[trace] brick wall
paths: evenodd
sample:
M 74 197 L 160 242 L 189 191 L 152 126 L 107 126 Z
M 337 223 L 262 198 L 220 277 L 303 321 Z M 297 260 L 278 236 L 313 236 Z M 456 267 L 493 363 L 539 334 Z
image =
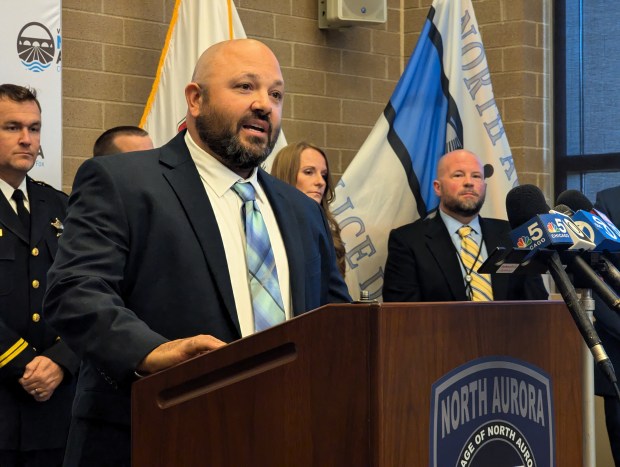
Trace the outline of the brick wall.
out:
M 368 134 L 388 100 L 417 39 L 432 0 L 388 0 L 388 22 L 382 25 L 334 30 L 319 30 L 317 23 L 317 0 L 234 0 L 247 35 L 265 41 L 279 57 L 287 89 L 284 112 L 283 129 L 288 141 L 306 139 L 325 148 L 336 176 L 344 171 Z M 174 0 L 63 0 L 63 126 L 64 190 L 69 190 L 77 168 L 91 153 L 93 142 L 104 129 L 121 124 L 138 124 L 152 83 L 174 4 Z M 549 105 L 546 45 L 546 3 L 538 0 L 474 0 L 474 5 L 486 49 L 498 106 L 502 114 L 521 183 L 537 183 L 547 193 L 551 193 L 550 179 L 551 167 L 547 119 Z
M 150 92 L 166 33 L 174 2 L 162 0 L 63 0 L 62 18 L 63 42 L 63 188 L 69 192 L 76 171 L 80 164 L 91 155 L 94 141 L 105 129 L 118 125 L 137 125 Z

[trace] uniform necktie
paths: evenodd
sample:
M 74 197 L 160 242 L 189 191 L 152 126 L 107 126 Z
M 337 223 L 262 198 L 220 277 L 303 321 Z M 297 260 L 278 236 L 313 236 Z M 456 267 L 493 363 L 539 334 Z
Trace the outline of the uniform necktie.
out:
M 24 204 L 24 196 L 21 190 L 18 189 L 13 192 L 12 199 L 15 201 L 17 209 L 17 214 L 20 220 L 28 232 L 30 231 L 30 215 Z
M 242 216 L 245 222 L 246 244 L 246 254 L 254 319 L 255 330 L 260 331 L 285 321 L 285 314 L 279 284 L 275 260 L 268 233 L 263 217 L 255 201 L 255 190 L 251 183 L 242 183 L 236 182 L 232 189 L 239 195 L 243 202 L 242 209 Z
M 489 274 L 479 274 L 477 271 L 482 263 L 480 259 L 480 250 L 476 241 L 470 235 L 473 229 L 469 226 L 463 226 L 458 229 L 458 233 L 461 238 L 461 248 L 460 255 L 465 271 L 466 275 L 465 279 L 471 291 L 470 297 L 472 301 L 489 301 L 493 300 L 493 293 Z

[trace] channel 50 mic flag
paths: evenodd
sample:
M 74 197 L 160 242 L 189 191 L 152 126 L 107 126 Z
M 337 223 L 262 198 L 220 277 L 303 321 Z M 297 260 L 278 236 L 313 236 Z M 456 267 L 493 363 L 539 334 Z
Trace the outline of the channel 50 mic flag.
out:
M 246 35 L 234 4 L 232 0 L 176 0 L 154 83 L 141 120 L 140 126 L 148 131 L 156 147 L 166 143 L 185 127 L 185 118 L 187 107 L 184 92 L 185 86 L 190 82 L 195 64 L 202 52 L 215 43 L 227 40 L 245 38 Z M 282 132 L 273 153 L 287 143 Z
M 361 290 L 367 290 L 372 298 L 381 298 L 388 237 L 391 230 L 425 216 L 439 204 L 432 188 L 438 160 L 444 153 L 463 147 L 478 155 L 484 164 L 487 181 L 487 197 L 482 212 L 485 216 L 506 219 L 505 202 L 507 192 L 518 183 L 513 160 L 498 108 L 495 102 L 484 48 L 471 0 L 434 0 L 416 47 L 383 113 L 339 182 L 333 211 L 340 225 L 347 252 L 347 285 L 352 296 L 356 298 Z

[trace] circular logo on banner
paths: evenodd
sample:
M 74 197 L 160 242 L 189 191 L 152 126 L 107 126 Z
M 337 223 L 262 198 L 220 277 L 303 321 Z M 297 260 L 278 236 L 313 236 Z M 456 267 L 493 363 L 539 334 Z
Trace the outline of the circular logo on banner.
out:
M 555 466 L 555 443 L 551 381 L 549 375 L 542 370 L 526 362 L 511 357 L 498 355 L 474 359 L 450 371 L 432 385 L 430 428 L 430 467 L 523 467 Z
M 19 33 L 17 39 L 17 51 L 23 65 L 32 72 L 41 72 L 48 68 L 54 59 L 55 51 L 54 39 L 49 31 L 43 24 L 36 22 L 30 22 L 23 27 Z
M 466 465 L 472 467 L 508 467 L 519 466 L 536 467 L 536 463 L 530 446 L 523 434 L 511 424 L 497 420 L 479 427 L 466 442 L 460 454 L 457 466 Z

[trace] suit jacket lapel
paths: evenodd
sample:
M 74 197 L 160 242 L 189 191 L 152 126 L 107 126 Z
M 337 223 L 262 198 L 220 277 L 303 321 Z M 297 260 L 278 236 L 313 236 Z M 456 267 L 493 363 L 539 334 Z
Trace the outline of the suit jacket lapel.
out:
M 305 309 L 305 287 L 304 274 L 305 268 L 303 254 L 303 239 L 296 223 L 290 221 L 290 214 L 293 210 L 285 196 L 279 191 L 277 186 L 270 177 L 263 170 L 259 169 L 258 178 L 268 198 L 275 215 L 285 248 L 289 267 L 289 274 L 292 302 L 292 314 L 296 315 Z M 289 221 L 285 221 L 288 217 Z
M 506 242 L 506 234 L 500 229 L 496 228 L 493 224 L 486 221 L 481 217 L 479 217 L 482 234 L 488 256 L 498 247 L 510 248 L 512 245 L 508 242 Z M 491 277 L 494 300 L 503 300 L 508 296 L 509 280 L 509 274 L 492 274 Z
M 31 232 L 31 241 L 32 245 L 36 245 L 44 234 L 45 229 L 52 229 L 51 223 L 54 219 L 47 203 L 43 195 L 43 189 L 36 183 L 29 180 L 28 186 L 28 190 L 30 206 Z
M 223 244 L 213 210 L 195 165 L 184 141 L 185 132 L 181 132 L 170 142 L 161 148 L 160 162 L 169 170 L 164 169 L 163 174 L 177 195 L 184 209 L 202 248 L 206 261 L 222 297 L 225 306 L 232 320 L 240 335 L 241 333 Z
M 493 224 L 488 222 L 483 218 L 479 217 L 482 234 L 487 251 L 489 256 L 497 247 L 510 247 L 512 246 L 508 241 L 508 245 L 505 240 L 505 236 L 502 231 L 495 228 Z
M 445 225 L 438 212 L 436 212 L 435 217 L 429 220 L 429 224 L 427 230 L 427 245 L 431 253 L 435 258 L 443 274 L 455 300 L 464 302 L 467 298 L 463 281 L 463 277 L 458 260 L 456 256 L 457 253 L 449 233 Z
M 0 223 L 24 242 L 29 243 L 28 233 L 15 212 L 9 203 L 9 201 L 0 192 Z

